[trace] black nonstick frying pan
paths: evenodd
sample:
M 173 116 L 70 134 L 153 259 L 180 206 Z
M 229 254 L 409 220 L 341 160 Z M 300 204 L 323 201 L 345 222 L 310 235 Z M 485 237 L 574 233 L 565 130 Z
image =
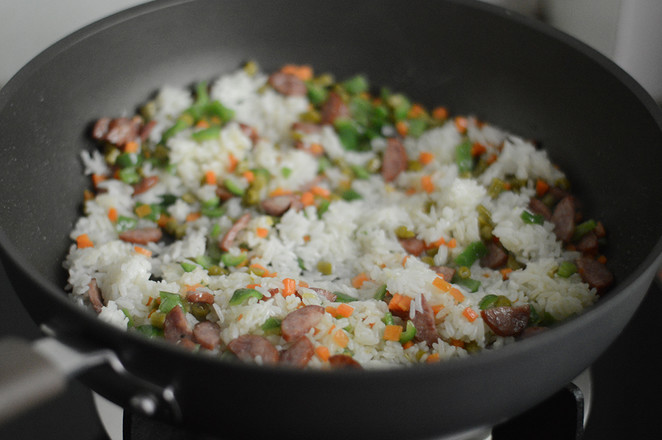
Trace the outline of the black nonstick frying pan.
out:
M 50 47 L 21 70 L 0 92 L 0 239 L 2 259 L 15 289 L 32 317 L 49 336 L 32 346 L 20 341 L 3 341 L 3 368 L 0 407 L 27 405 L 36 390 L 46 395 L 62 386 L 62 371 L 77 375 L 95 391 L 122 405 L 195 430 L 233 438 L 277 436 L 292 438 L 423 438 L 489 426 L 515 415 L 545 399 L 590 365 L 613 341 L 636 310 L 662 260 L 662 173 L 662 114 L 654 102 L 633 79 L 599 53 L 546 26 L 495 7 L 471 1 L 278 1 L 160 1 L 131 9 L 84 28 Z M 512 132 L 537 140 L 568 175 L 588 214 L 603 221 L 609 231 L 607 257 L 617 282 L 595 307 L 552 330 L 498 350 L 451 362 L 385 371 L 298 371 L 221 362 L 117 330 L 70 303 L 65 294 L 66 274 L 61 264 L 70 243 L 68 234 L 81 209 L 82 192 L 90 182 L 81 172 L 79 150 L 94 148 L 87 134 L 91 122 L 100 117 L 130 113 L 163 83 L 184 86 L 228 72 L 250 59 L 257 60 L 266 72 L 286 63 L 305 63 L 341 77 L 364 71 L 374 84 L 386 85 L 428 105 L 444 103 L 453 113 L 469 113 Z

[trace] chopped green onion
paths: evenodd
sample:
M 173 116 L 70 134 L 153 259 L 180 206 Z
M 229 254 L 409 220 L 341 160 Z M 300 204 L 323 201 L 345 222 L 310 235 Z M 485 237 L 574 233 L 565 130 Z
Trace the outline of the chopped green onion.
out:
M 189 262 L 185 261 L 181 263 L 180 264 L 180 265 L 185 272 L 191 272 L 195 270 L 198 266 L 196 264 Z
M 471 141 L 467 140 L 457 145 L 455 152 L 455 162 L 458 167 L 459 174 L 461 175 L 466 173 L 472 171 L 474 165 L 473 161 L 473 157 L 471 153 L 472 145 Z
M 393 325 L 394 322 L 392 313 L 391 312 L 387 312 L 382 319 L 381 319 L 384 324 L 389 325 Z
M 309 100 L 313 105 L 317 105 L 321 104 L 326 101 L 328 96 L 328 92 L 324 86 L 322 85 L 311 82 L 306 83 L 307 89 L 307 95 Z
M 334 121 L 334 126 L 341 143 L 346 150 L 355 151 L 359 150 L 359 142 L 360 134 L 356 124 L 353 120 L 347 119 L 339 118 Z
M 220 260 L 226 267 L 232 267 L 236 266 L 240 264 L 246 259 L 246 255 L 245 254 L 235 255 L 228 253 L 223 253 Z
M 137 154 L 133 153 L 123 153 L 118 155 L 115 161 L 115 165 L 122 168 L 132 167 L 138 165 L 139 160 Z
M 408 320 L 406 325 L 406 329 L 400 334 L 400 337 L 399 342 L 404 344 L 404 343 L 408 342 L 414 338 L 416 334 L 416 330 L 415 326 L 411 320 Z
M 484 296 L 481 300 L 478 305 L 480 309 L 481 310 L 485 310 L 494 306 L 498 298 L 498 296 L 493 294 L 489 294 Z
M 160 291 L 161 302 L 159 306 L 159 311 L 166 314 L 170 312 L 173 308 L 179 305 L 183 307 L 182 297 L 177 293 L 173 293 L 162 291 Z
M 454 261 L 458 266 L 462 266 L 471 267 L 475 261 L 481 258 L 487 254 L 487 249 L 485 245 L 482 241 L 477 241 L 471 243 L 466 247 L 464 251 L 457 256 Z
M 341 195 L 342 198 L 347 201 L 351 201 L 355 200 L 362 199 L 362 197 L 358 192 L 351 188 L 349 189 L 344 191 Z
M 233 194 L 240 197 L 244 195 L 244 189 L 242 188 L 235 182 L 231 179 L 225 179 L 223 183 L 227 190 L 231 192 Z
M 287 179 L 291 175 L 292 171 L 292 169 L 287 167 L 283 167 L 282 169 L 281 167 L 281 173 L 283 177 Z
M 357 301 L 357 298 L 355 298 L 344 293 L 335 291 L 337 292 L 333 292 L 334 295 L 336 295 L 336 298 L 334 302 L 346 303 L 350 302 Z
M 154 326 L 147 324 L 136 327 L 136 330 L 140 333 L 146 336 L 151 338 L 156 337 L 162 337 L 163 335 L 163 330 Z
M 141 178 L 136 168 L 132 167 L 127 167 L 119 170 L 119 179 L 123 182 L 131 185 L 136 184 L 140 182 Z
M 124 216 L 119 216 L 116 223 L 116 228 L 118 232 L 121 232 L 135 228 L 137 224 L 137 220 L 136 219 Z
M 526 210 L 523 210 L 520 217 L 526 224 L 533 224 L 542 225 L 544 222 L 544 218 L 542 215 L 538 214 L 533 214 Z
M 363 167 L 359 165 L 351 165 L 350 167 L 354 175 L 357 179 L 366 180 L 370 178 L 370 173 Z
M 258 300 L 263 298 L 263 294 L 254 289 L 248 288 L 242 288 L 235 290 L 228 304 L 232 306 L 242 304 L 250 298 L 253 297 L 258 299 Z
M 477 280 L 470 278 L 459 278 L 457 281 L 453 280 L 453 283 L 457 284 L 466 288 L 471 292 L 473 293 L 477 291 L 480 287 L 481 286 L 481 282 Z
M 379 300 L 383 300 L 385 297 L 387 290 L 387 286 L 388 285 L 384 284 L 380 286 L 379 286 L 376 291 L 373 297 L 374 299 Z
M 582 238 L 586 234 L 596 228 L 597 224 L 595 220 L 591 219 L 581 223 L 576 226 L 573 236 L 573 240 L 576 241 Z
M 358 94 L 367 91 L 369 86 L 368 81 L 365 76 L 361 75 L 357 75 L 353 77 L 346 80 L 342 83 L 343 88 L 350 94 Z
M 190 136 L 197 142 L 202 142 L 208 140 L 217 139 L 220 134 L 220 127 L 216 126 L 212 126 L 195 132 Z
M 281 328 L 281 320 L 274 317 L 270 317 L 261 325 L 261 329 L 264 331 L 265 335 L 280 334 Z
M 226 107 L 218 100 L 214 100 L 207 105 L 206 110 L 207 113 L 212 116 L 216 116 L 224 122 L 230 121 L 234 118 L 235 114 L 234 110 Z
M 573 274 L 577 272 L 577 267 L 573 262 L 569 261 L 563 261 L 559 266 L 558 270 L 557 271 L 557 275 L 563 278 L 567 278 Z

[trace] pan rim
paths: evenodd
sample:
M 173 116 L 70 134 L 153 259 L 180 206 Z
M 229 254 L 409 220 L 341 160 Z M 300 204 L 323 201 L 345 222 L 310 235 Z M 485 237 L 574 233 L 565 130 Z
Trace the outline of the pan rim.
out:
M 88 38 L 124 22 L 165 9 L 204 0 L 165 0 L 141 4 L 113 14 L 89 24 L 61 39 L 41 52 L 17 72 L 0 91 L 0 109 L 4 109 L 11 101 L 12 96 L 29 80 L 32 75 L 50 61 Z M 618 83 L 625 87 L 633 94 L 662 131 L 662 112 L 649 94 L 629 74 L 603 55 L 576 39 L 545 24 L 490 4 L 477 1 L 446 0 L 461 7 L 480 9 L 534 29 L 572 48 L 600 65 L 603 70 L 616 77 Z M 144 344 L 187 356 L 194 362 L 213 362 L 218 365 L 234 365 L 219 359 L 188 353 L 173 346 L 155 344 L 148 339 L 117 328 L 98 319 L 69 300 L 65 289 L 46 279 L 7 237 L 4 230 L 0 230 L 0 248 L 3 258 L 9 258 L 31 277 L 45 293 L 82 319 L 89 325 L 106 333 L 113 339 L 132 338 L 134 343 Z M 535 339 L 541 341 L 548 340 L 560 333 L 571 333 L 584 326 L 582 318 L 593 317 L 606 312 L 608 304 L 625 300 L 630 286 L 650 270 L 653 265 L 662 261 L 662 236 L 644 259 L 630 274 L 612 288 L 607 295 L 577 318 L 565 322 Z M 527 351 L 533 342 L 525 340 L 480 355 L 444 362 L 437 365 L 415 365 L 417 373 L 430 374 L 476 364 L 491 363 L 497 359 L 517 356 L 521 352 Z M 369 370 L 372 376 L 389 375 L 410 371 L 408 367 L 396 368 Z M 255 372 L 274 371 L 281 374 L 288 369 L 240 364 L 242 370 L 255 368 Z M 294 374 L 314 377 L 329 376 L 328 372 L 313 370 L 292 370 Z M 333 372 L 339 376 L 356 375 L 353 371 Z

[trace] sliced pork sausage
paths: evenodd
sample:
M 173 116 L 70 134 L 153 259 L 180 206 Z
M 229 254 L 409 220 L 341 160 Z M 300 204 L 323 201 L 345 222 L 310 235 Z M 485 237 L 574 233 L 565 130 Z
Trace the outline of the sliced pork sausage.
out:
M 411 238 L 399 239 L 399 242 L 406 252 L 412 255 L 417 256 L 424 252 L 426 248 L 424 241 L 414 237 Z
M 280 355 L 277 349 L 265 338 L 261 336 L 246 334 L 234 339 L 228 343 L 228 349 L 238 357 L 241 361 L 255 361 L 259 356 L 264 364 L 274 364 L 278 363 Z
M 281 353 L 280 358 L 280 364 L 286 365 L 298 368 L 302 368 L 306 366 L 314 354 L 314 346 L 306 336 L 303 336 L 295 341 L 288 349 Z
M 570 196 L 567 196 L 560 200 L 555 207 L 550 220 L 554 225 L 554 231 L 558 239 L 566 243 L 572 239 L 575 228 L 576 206 L 574 197 Z
M 323 103 L 320 110 L 321 116 L 321 124 L 333 124 L 336 119 L 349 117 L 350 115 L 349 109 L 340 95 L 332 91 L 328 96 L 327 100 Z
M 153 176 L 149 176 L 144 178 L 138 183 L 133 185 L 133 195 L 141 194 L 147 191 L 156 185 L 159 181 L 159 177 L 155 175 Z
M 307 93 L 307 87 L 304 81 L 292 74 L 281 72 L 276 72 L 269 76 L 268 83 L 278 92 L 287 96 L 305 96 Z
M 504 248 L 501 245 L 490 240 L 486 246 L 487 250 L 487 254 L 479 260 L 482 267 L 487 267 L 491 269 L 497 269 L 503 267 L 507 263 L 508 259 L 508 255 Z
M 272 196 L 263 200 L 260 205 L 263 211 L 268 215 L 279 217 L 281 216 L 290 209 L 300 209 L 301 207 L 299 199 L 294 195 L 285 194 L 285 195 Z
M 246 228 L 251 219 L 251 215 L 248 213 L 242 215 L 224 235 L 219 242 L 219 246 L 222 250 L 227 252 L 234 244 L 234 241 L 239 233 Z
M 199 290 L 188 292 L 186 297 L 187 301 L 193 303 L 199 303 L 214 304 L 214 295 L 209 292 Z
M 429 347 L 439 339 L 439 335 L 436 328 L 434 313 L 432 308 L 427 301 L 424 295 L 421 295 L 421 301 L 422 311 L 417 310 L 412 320 L 411 320 L 416 328 L 416 332 L 414 340 L 418 342 L 424 341 Z
M 104 305 L 104 300 L 100 289 L 98 286 L 97 281 L 94 277 L 88 285 L 88 297 L 96 313 L 100 313 Z
M 321 320 L 326 310 L 322 306 L 312 305 L 308 305 L 289 313 L 283 320 L 281 324 L 282 337 L 288 342 L 293 341 L 303 336 Z
M 166 316 L 164 322 L 164 338 L 171 342 L 178 343 L 184 339 L 190 339 L 192 335 L 192 331 L 190 328 L 186 319 L 185 313 L 182 308 L 178 305 L 171 310 Z
M 389 138 L 387 142 L 387 146 L 384 152 L 382 163 L 382 167 L 381 174 L 385 182 L 393 182 L 399 175 L 399 174 L 407 169 L 408 161 L 408 157 L 404 146 L 400 140 L 396 138 Z
M 162 237 L 162 232 L 160 228 L 156 227 L 149 227 L 145 228 L 133 229 L 121 232 L 119 235 L 120 240 L 136 244 L 146 244 L 152 242 L 158 242 Z
M 337 354 L 329 357 L 328 361 L 332 368 L 349 368 L 362 369 L 360 363 L 353 359 L 351 356 L 343 354 Z
M 220 335 L 220 328 L 218 324 L 208 321 L 202 321 L 195 325 L 192 332 L 193 341 L 197 343 L 202 347 L 209 350 L 212 350 L 220 345 L 221 340 Z
M 583 281 L 587 283 L 591 287 L 596 289 L 598 294 L 601 294 L 613 283 L 614 279 L 613 275 L 605 265 L 590 256 L 584 255 L 577 260 L 576 263 L 579 273 Z
M 522 333 L 528 324 L 530 316 L 530 308 L 528 304 L 520 306 L 505 306 L 490 308 L 481 311 L 481 315 L 484 321 L 494 333 L 500 336 L 516 336 Z

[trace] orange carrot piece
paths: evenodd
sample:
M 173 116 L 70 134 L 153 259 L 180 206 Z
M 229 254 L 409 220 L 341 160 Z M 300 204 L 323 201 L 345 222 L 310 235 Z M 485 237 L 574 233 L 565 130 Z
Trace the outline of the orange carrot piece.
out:
M 431 353 L 426 359 L 426 363 L 431 363 L 438 362 L 440 359 L 439 353 Z
M 116 208 L 112 207 L 108 210 L 107 216 L 111 222 L 116 222 L 118 219 L 118 212 Z
M 410 305 L 412 298 L 408 296 L 397 293 L 394 293 L 388 305 L 389 310 L 397 314 L 408 313 L 410 308 Z
M 344 348 L 348 345 L 349 339 L 349 338 L 343 329 L 339 329 L 334 332 L 333 337 L 334 342 L 339 346 L 339 347 Z
M 201 217 L 201 213 L 199 212 L 192 212 L 194 213 L 189 213 L 186 217 L 186 221 L 188 222 L 192 222 L 200 218 Z
M 478 316 L 478 314 L 470 307 L 466 307 L 463 311 L 462 313 L 465 318 L 470 322 L 472 322 L 476 320 Z
M 310 190 L 313 194 L 320 197 L 327 198 L 331 195 L 331 193 L 328 189 L 318 186 L 312 186 Z
M 510 274 L 512 271 L 512 269 L 510 268 L 504 268 L 500 270 L 500 271 L 503 280 L 507 280 L 508 279 Z
M 306 282 L 302 280 L 299 281 L 299 286 L 304 287 L 309 287 L 309 284 Z
M 410 340 L 402 344 L 403 349 L 407 349 L 414 345 L 414 344 L 413 340 Z
M 129 153 L 137 153 L 139 149 L 139 145 L 137 142 L 133 141 L 128 141 L 124 146 L 124 152 Z
M 209 128 L 210 125 L 208 121 L 204 119 L 202 119 L 196 123 L 195 127 L 197 128 L 204 129 Z
M 404 137 L 407 136 L 409 128 L 408 124 L 404 121 L 403 122 L 402 120 L 397 122 L 395 126 L 396 130 L 400 135 Z
M 456 126 L 457 131 L 461 133 L 465 133 L 467 130 L 468 124 L 468 120 L 466 117 L 460 116 L 456 116 L 454 120 L 455 128 Z
M 231 153 L 229 153 L 228 156 L 229 163 L 228 167 L 228 171 L 232 173 L 233 172 L 234 172 L 239 162 L 237 158 Z
M 134 246 L 134 251 L 145 256 L 149 258 L 150 257 L 152 256 L 152 251 L 149 250 L 140 246 Z
M 428 175 L 426 175 L 421 177 L 421 185 L 424 191 L 428 193 L 432 193 L 435 189 L 435 185 L 432 181 L 432 177 Z
M 459 303 L 463 302 L 465 298 L 461 291 L 454 287 L 450 287 L 452 288 L 447 292 L 452 296 L 453 296 L 457 303 Z
M 91 177 L 95 188 L 99 185 L 98 184 L 105 180 L 106 180 L 106 176 L 94 173 Z
M 301 203 L 305 206 L 309 206 L 314 205 L 314 196 L 312 192 L 306 191 L 301 196 Z
M 89 237 L 88 234 L 82 234 L 76 237 L 76 239 L 77 247 L 81 249 L 84 248 L 93 247 L 94 245 L 92 241 Z
M 418 160 L 421 164 L 426 165 L 430 163 L 435 159 L 435 155 L 433 153 L 424 151 L 419 154 L 419 156 Z
M 269 193 L 270 198 L 271 197 L 274 197 L 282 195 L 287 195 L 292 194 L 292 191 L 283 189 L 284 188 L 278 187 Z
M 536 182 L 536 194 L 538 197 L 542 197 L 548 192 L 549 188 L 549 184 L 545 181 L 539 178 Z
M 261 287 L 261 284 L 257 283 L 253 283 L 246 285 L 246 288 L 253 289 L 257 287 Z
M 248 183 L 252 183 L 254 181 L 255 177 L 254 173 L 252 171 L 248 170 L 242 174 L 242 175 Z
M 288 296 L 296 293 L 296 281 L 293 279 L 289 278 L 285 278 L 284 280 L 283 278 L 283 285 L 282 296 L 286 297 Z
M 256 235 L 261 238 L 265 238 L 268 236 L 269 230 L 266 228 L 265 228 L 260 227 L 256 228 Z
M 399 341 L 400 337 L 401 334 L 403 329 L 400 325 L 386 325 L 385 329 L 384 330 L 383 339 L 389 341 Z
M 361 288 L 364 283 L 370 279 L 368 275 L 363 272 L 355 276 L 352 280 L 352 286 L 357 289 Z
M 329 349 L 325 346 L 321 346 L 316 347 L 315 352 L 318 357 L 323 361 L 328 361 L 330 354 Z
M 341 303 L 336 309 L 337 316 L 338 315 L 344 317 L 348 317 L 352 315 L 354 308 L 351 306 L 345 303 Z
M 447 246 L 450 248 L 455 248 L 457 246 L 457 242 L 455 238 L 452 238 L 449 242 L 448 240 Z
M 324 154 L 324 146 L 319 143 L 311 143 L 309 147 L 309 152 L 315 156 L 320 156 Z
M 410 109 L 407 115 L 408 118 L 416 118 L 423 115 L 425 112 L 425 110 L 423 106 L 419 104 L 415 103 L 410 107 Z
M 208 185 L 216 185 L 217 183 L 217 179 L 216 175 L 213 170 L 209 170 L 205 172 L 205 183 Z
M 327 306 L 325 309 L 325 311 L 334 317 L 338 316 L 337 315 L 337 308 L 332 306 Z
M 444 305 L 442 304 L 435 304 L 437 305 L 432 305 L 431 307 L 435 316 L 444 308 Z
M 307 81 L 313 79 L 313 70 L 311 66 L 307 65 L 301 65 L 287 64 L 280 69 L 282 73 L 290 74 L 295 76 L 303 81 Z
M 432 113 L 432 117 L 435 119 L 440 120 L 445 120 L 447 119 L 449 114 L 448 110 L 444 107 L 439 106 L 433 109 Z
M 452 287 L 450 283 L 445 280 L 441 277 L 438 277 L 434 279 L 432 283 L 435 287 L 444 292 L 448 292 L 450 291 Z
M 474 142 L 472 145 L 471 149 L 471 153 L 472 157 L 476 157 L 479 156 L 487 151 L 486 147 L 478 142 Z

